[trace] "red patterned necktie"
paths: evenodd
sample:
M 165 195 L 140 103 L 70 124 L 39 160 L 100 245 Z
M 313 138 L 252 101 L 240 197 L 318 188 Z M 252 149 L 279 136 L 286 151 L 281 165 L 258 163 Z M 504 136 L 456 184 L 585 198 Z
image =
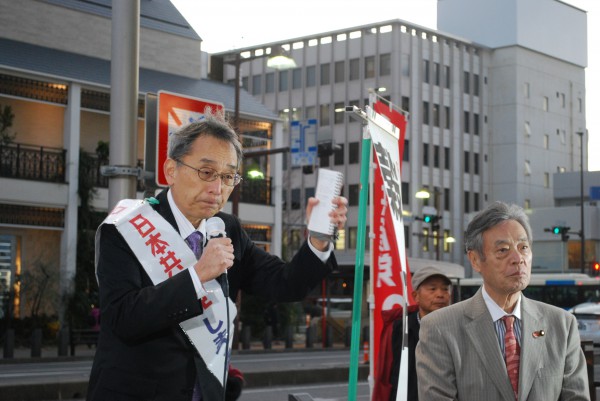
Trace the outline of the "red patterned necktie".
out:
M 508 376 L 514 391 L 515 397 L 516 399 L 518 396 L 519 367 L 520 365 L 520 347 L 516 339 L 513 328 L 513 324 L 515 317 L 511 315 L 502 317 L 506 328 L 506 332 L 504 337 L 505 347 L 505 358 Z

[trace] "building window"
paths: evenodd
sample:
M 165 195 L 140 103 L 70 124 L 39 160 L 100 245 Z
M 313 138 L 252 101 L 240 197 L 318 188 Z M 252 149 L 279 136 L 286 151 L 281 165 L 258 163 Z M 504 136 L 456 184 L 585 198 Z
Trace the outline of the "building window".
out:
M 526 81 L 523 85 L 523 94 L 525 99 L 528 99 L 530 96 L 530 84 L 527 82 Z
M 434 69 L 433 70 L 433 74 L 434 84 L 437 86 L 441 85 L 440 84 L 440 64 L 436 62 L 434 62 L 433 65 Z
M 449 170 L 450 170 L 450 148 L 448 147 L 444 147 L 444 169 Z
M 400 68 L 401 66 L 401 72 L 403 76 L 410 76 L 410 55 L 408 54 L 402 54 L 401 57 L 401 63 Z
M 314 87 L 316 84 L 316 67 L 314 66 L 308 66 L 306 69 L 306 87 Z
M 451 115 L 449 106 L 444 106 L 445 112 L 445 129 L 450 129 Z
M 308 119 L 317 119 L 316 108 L 316 106 L 307 106 L 305 109 L 305 118 Z
M 360 69 L 359 60 L 360 59 L 356 58 L 355 59 L 351 59 L 349 62 L 349 70 L 350 68 L 349 75 L 349 80 L 356 80 L 360 79 Z
M 375 57 L 373 56 L 367 56 L 369 57 L 365 57 L 364 63 L 365 73 L 365 78 L 373 78 L 375 75 Z
M 545 134 L 543 137 L 543 145 L 544 149 L 549 149 L 549 135 Z
M 464 131 L 465 133 L 469 133 L 470 131 L 470 126 L 469 122 L 470 118 L 470 114 L 468 111 L 464 111 L 464 119 L 463 123 L 464 127 Z
M 359 150 L 359 142 L 350 142 L 349 145 L 349 164 L 356 164 L 358 163 L 360 159 Z
M 450 88 L 451 78 L 451 71 L 450 66 L 444 66 L 444 78 L 445 88 L 449 89 Z
M 429 60 L 423 60 L 423 82 L 428 83 L 429 83 L 430 77 L 429 65 Z
M 408 162 L 410 159 L 410 144 L 408 139 L 406 139 L 404 140 L 403 153 L 402 160 Z
M 407 182 L 403 182 L 401 183 L 402 197 L 403 206 L 408 207 L 410 202 L 410 198 L 409 183 Z
M 473 77 L 473 93 L 475 96 L 479 96 L 479 76 L 478 74 L 474 74 Z
M 475 113 L 473 113 L 473 120 L 474 118 L 473 125 L 473 134 L 477 136 L 479 136 L 479 114 Z
M 428 125 L 429 123 L 429 102 L 425 101 L 423 101 L 423 124 Z
M 410 110 L 410 101 L 409 97 L 405 96 L 402 96 L 401 101 L 401 107 L 403 111 L 409 112 Z
M 287 91 L 288 89 L 288 70 L 283 70 L 285 71 L 279 71 L 279 91 Z
M 330 156 L 328 155 L 326 156 L 319 156 L 319 166 L 322 167 L 329 167 L 330 165 Z
M 242 77 L 241 88 L 245 89 L 244 90 L 248 91 L 248 89 L 249 77 L 245 76 L 247 77 Z
M 474 153 L 474 163 L 473 161 L 474 167 L 474 173 L 475 175 L 479 175 L 479 155 L 478 153 Z
M 529 121 L 525 121 L 524 126 L 524 133 L 526 137 L 530 137 L 531 135 L 531 130 L 530 123 Z
M 530 162 L 529 160 L 525 160 L 524 163 L 524 175 L 526 176 L 530 176 L 531 174 L 531 167 Z
M 548 111 L 549 107 L 549 101 L 548 97 L 544 96 L 542 99 L 542 107 L 543 111 Z
M 330 121 L 329 110 L 330 109 L 329 104 L 321 104 L 320 107 L 320 126 L 326 126 L 330 125 Z
M 474 196 L 473 205 L 473 209 L 474 211 L 478 211 L 480 210 L 479 205 L 479 193 L 476 192 L 472 195 Z
M 544 188 L 549 188 L 550 186 L 550 174 L 546 172 L 544 174 Z
M 273 93 L 275 90 L 275 75 L 272 71 L 271 73 L 267 73 L 265 76 L 265 93 Z
M 296 188 L 291 190 L 291 199 L 292 197 L 291 204 L 291 209 L 293 210 L 297 210 L 301 208 L 300 201 L 300 188 Z
M 335 83 L 345 82 L 345 61 L 337 61 L 339 62 L 335 62 L 335 68 L 334 77 Z
M 423 165 L 425 166 L 429 166 L 429 144 L 425 143 L 423 145 Z
M 432 110 L 433 124 L 435 127 L 439 127 L 440 125 L 440 106 L 437 104 L 433 104 Z
M 434 168 L 439 168 L 440 166 L 440 149 L 439 145 L 434 145 L 434 153 L 433 158 Z
M 464 191 L 464 213 L 469 213 L 470 211 L 470 195 L 469 191 Z
M 348 205 L 351 206 L 358 206 L 359 202 L 359 194 L 360 188 L 359 184 L 350 184 L 348 187 Z
M 344 160 L 344 144 L 338 144 L 336 149 L 334 151 L 334 165 L 344 165 L 345 161 Z
M 468 94 L 469 92 L 470 94 L 470 73 L 466 71 L 464 73 L 464 82 L 463 80 L 464 88 L 464 93 Z
M 444 188 L 444 199 L 443 197 L 444 209 L 445 211 L 449 211 L 450 209 L 450 189 L 448 188 Z
M 470 165 L 469 160 L 470 162 L 470 156 L 468 151 L 465 151 L 464 154 L 464 171 L 465 173 L 469 173 L 470 171 Z
M 334 124 L 340 124 L 344 123 L 345 111 L 344 103 L 342 102 L 338 102 L 334 104 Z
M 323 85 L 329 85 L 330 83 L 330 63 L 325 63 L 320 65 L 320 84 Z
M 262 93 L 262 76 L 260 75 L 254 75 L 252 78 L 252 94 L 254 95 L 258 95 Z
M 379 75 L 382 76 L 386 76 L 391 74 L 391 56 L 390 52 L 385 54 L 381 54 L 379 57 Z
M 298 89 L 302 87 L 301 72 L 301 68 L 297 68 L 292 70 L 292 89 Z

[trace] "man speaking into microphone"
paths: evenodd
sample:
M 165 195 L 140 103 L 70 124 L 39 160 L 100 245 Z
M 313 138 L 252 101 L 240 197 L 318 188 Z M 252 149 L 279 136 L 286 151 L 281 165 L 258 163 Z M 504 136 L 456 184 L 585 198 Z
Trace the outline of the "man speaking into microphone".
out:
M 99 227 L 96 240 L 96 264 L 102 320 L 101 331 L 90 378 L 87 400 L 217 401 L 225 399 L 229 350 L 232 335 L 229 331 L 236 312 L 234 302 L 240 290 L 259 295 L 272 302 L 290 302 L 300 300 L 337 266 L 333 251 L 332 239 L 308 237 L 292 260 L 288 263 L 256 246 L 243 229 L 237 217 L 220 212 L 234 188 L 241 180 L 239 172 L 243 155 L 238 136 L 222 116 L 207 113 L 203 120 L 191 124 L 170 135 L 164 171 L 169 187 L 156 197 L 144 201 L 122 200 Z M 330 214 L 331 222 L 341 230 L 346 223 L 347 199 L 338 197 L 333 200 L 335 207 Z M 207 234 L 207 220 L 214 216 L 220 218 L 224 224 L 222 235 Z M 318 200 L 310 197 L 306 211 L 307 219 Z M 228 280 L 216 280 L 226 272 Z

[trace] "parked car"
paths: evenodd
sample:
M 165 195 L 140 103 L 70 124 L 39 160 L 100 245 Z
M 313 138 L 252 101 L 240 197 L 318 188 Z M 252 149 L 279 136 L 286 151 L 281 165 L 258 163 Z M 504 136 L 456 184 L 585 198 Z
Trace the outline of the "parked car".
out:
M 580 304 L 568 310 L 574 314 L 578 322 L 579 333 L 582 341 L 593 341 L 595 346 L 600 346 L 600 303 L 590 302 Z

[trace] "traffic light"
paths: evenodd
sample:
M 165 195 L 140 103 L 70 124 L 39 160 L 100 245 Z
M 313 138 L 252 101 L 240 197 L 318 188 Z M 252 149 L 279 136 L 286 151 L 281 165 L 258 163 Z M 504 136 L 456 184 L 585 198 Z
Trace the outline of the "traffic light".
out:
M 568 241 L 569 237 L 568 233 L 570 229 L 570 227 L 562 226 L 555 226 L 550 230 L 553 234 L 557 235 L 561 235 L 561 240 L 564 242 Z
M 592 271 L 593 275 L 598 276 L 600 275 L 600 263 L 598 262 L 592 262 Z

